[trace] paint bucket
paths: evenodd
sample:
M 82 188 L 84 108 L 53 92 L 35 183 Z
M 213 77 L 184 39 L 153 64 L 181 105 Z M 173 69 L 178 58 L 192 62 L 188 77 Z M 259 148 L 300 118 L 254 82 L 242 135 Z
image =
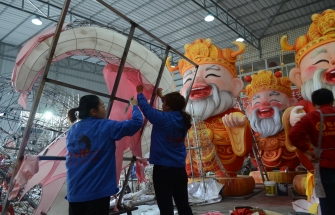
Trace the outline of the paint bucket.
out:
M 274 181 L 266 181 L 264 182 L 265 190 L 265 195 L 268 196 L 275 196 L 276 194 L 276 182 Z

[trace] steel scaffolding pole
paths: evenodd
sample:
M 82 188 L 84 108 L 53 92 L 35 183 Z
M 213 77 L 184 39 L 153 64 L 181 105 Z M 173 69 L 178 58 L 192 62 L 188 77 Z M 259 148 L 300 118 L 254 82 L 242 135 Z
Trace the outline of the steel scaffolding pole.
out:
M 122 18 L 131 24 L 136 24 L 137 28 L 151 37 L 157 41 L 162 44 L 166 47 L 170 47 L 169 44 L 166 43 L 160 39 L 144 28 L 129 18 L 125 15 L 120 12 L 107 3 L 102 0 L 95 0 L 98 2 L 103 5 Z M 178 51 L 175 49 L 171 47 L 170 49 L 177 54 L 182 57 L 190 63 L 195 66 L 197 66 L 197 64 L 193 62 L 193 61 L 186 57 Z
M 47 60 L 39 86 L 36 94 L 34 100 L 24 133 L 17 157 L 17 161 L 15 166 L 13 172 L 10 182 L 8 186 L 8 191 L 6 195 L 5 199 L 3 203 L 1 215 L 6 215 L 8 210 L 9 202 L 8 197 L 14 186 L 14 179 L 21 165 L 22 160 L 20 159 L 23 155 L 29 139 L 30 133 L 32 126 L 37 110 L 38 105 L 42 95 L 43 89 L 45 84 L 55 51 L 61 31 L 71 0 L 65 0 L 63 6 L 62 10 L 52 42 Z
M 120 64 L 117 74 L 114 84 L 109 102 L 107 109 L 107 118 L 109 118 L 112 107 L 115 99 L 121 77 L 127 57 L 128 53 L 135 30 L 137 24 L 133 23 L 126 43 Z

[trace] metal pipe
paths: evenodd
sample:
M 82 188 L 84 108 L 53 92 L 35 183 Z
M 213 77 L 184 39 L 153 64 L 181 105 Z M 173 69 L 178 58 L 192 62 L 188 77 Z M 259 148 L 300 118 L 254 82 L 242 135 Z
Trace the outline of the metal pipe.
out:
M 119 84 L 124 67 L 127 57 L 133 36 L 135 31 L 136 25 L 137 24 L 132 24 L 131 30 L 130 30 L 126 44 L 124 50 L 120 64 L 117 74 L 112 91 L 107 109 L 107 118 L 109 118 L 112 107 L 115 99 Z M 128 104 L 128 101 L 127 102 Z
M 111 95 L 99 92 L 92 90 L 91 90 L 77 86 L 66 83 L 51 79 L 47 78 L 46 77 L 46 82 L 52 83 L 58 85 L 73 89 L 79 90 L 85 92 L 97 95 L 108 98 L 111 98 Z M 114 97 L 115 100 L 126 103 L 130 103 L 129 102 L 128 100 L 117 97 Z
M 260 152 L 255 135 L 255 134 L 251 127 L 250 126 L 250 130 L 252 138 L 253 144 L 252 149 L 255 159 L 256 162 L 258 166 L 263 182 L 264 182 L 266 178 L 266 180 L 269 181 L 269 178 L 267 173 L 266 168 L 262 159 Z M 242 102 L 240 97 L 241 96 L 237 97 L 237 102 L 242 112 L 246 115 L 246 111 L 245 110 Z
M 28 13 L 32 15 L 36 15 L 36 13 L 23 9 L 23 6 L 22 8 L 18 7 L 15 6 L 8 3 L 2 2 L 0 2 L 0 4 L 4 5 L 8 7 L 22 11 Z M 44 17 L 44 18 L 54 22 L 58 22 L 57 21 L 48 17 Z M 47 2 L 42 2 L 45 3 Z
M 151 107 L 154 103 L 156 96 L 157 92 L 163 73 L 165 67 L 165 63 L 168 57 L 169 52 L 171 48 L 170 46 L 167 46 L 165 52 L 164 57 L 162 61 L 161 65 L 156 81 L 152 96 L 151 97 L 150 101 L 150 105 Z
M 125 20 L 133 25 L 134 24 L 136 24 L 138 29 L 140 29 L 140 30 L 154 39 L 165 46 L 165 47 L 169 47 L 169 45 L 160 39 L 144 28 L 129 18 L 125 15 L 120 12 L 107 3 L 102 0 L 98 0 L 96 1 L 103 5 L 107 8 L 114 12 L 116 14 L 121 17 Z M 198 65 L 175 49 L 171 47 L 170 49 L 177 54 L 182 57 L 190 63 L 195 66 L 199 66 Z
M 44 13 L 35 5 L 29 0 L 27 0 L 30 4 L 42 14 L 46 17 L 47 17 L 49 16 Z
M 194 74 L 193 79 L 189 88 L 189 90 L 188 95 L 187 93 L 185 100 L 186 98 L 186 103 L 187 105 L 190 95 L 190 94 L 192 90 L 192 88 L 194 84 L 197 73 L 199 66 L 194 67 L 196 68 Z M 186 106 L 185 107 L 186 109 Z
M 194 114 L 193 104 L 191 102 L 191 107 L 193 123 L 195 136 L 197 151 L 198 151 L 199 161 L 200 165 L 198 165 L 199 172 L 201 173 L 202 181 L 204 189 L 204 195 L 206 195 L 206 186 L 204 178 L 205 177 L 204 172 L 203 170 L 201 160 L 202 162 L 201 150 L 199 138 L 198 134 L 197 127 L 195 119 L 196 116 Z
M 136 158 L 137 157 L 133 156 L 128 168 L 128 170 L 126 174 L 125 178 L 121 191 L 119 195 L 119 199 L 117 205 L 122 208 L 121 204 L 123 196 L 124 196 L 125 190 L 129 180 L 132 169 L 133 166 L 136 160 Z
M 8 197 L 14 186 L 14 179 L 21 165 L 21 161 L 20 159 L 23 155 L 28 142 L 30 133 L 32 126 L 37 110 L 38 105 L 41 98 L 44 86 L 46 81 L 45 81 L 49 71 L 55 51 L 61 31 L 71 0 L 65 0 L 55 33 L 52 42 L 46 64 L 44 68 L 43 75 L 40 82 L 37 92 L 35 95 L 34 101 L 31 110 L 23 136 L 19 151 L 17 155 L 17 161 L 13 171 L 13 176 L 12 174 L 11 180 L 8 186 L 8 191 L 6 195 L 5 199 L 3 203 L 1 215 L 7 214 L 9 204 Z
M 66 160 L 66 157 L 64 156 L 39 156 L 39 160 Z
M 158 87 L 160 83 L 162 75 L 164 70 L 165 64 L 167 58 L 171 47 L 169 46 L 168 46 L 165 51 L 164 59 L 162 61 L 160 69 L 158 73 L 158 74 L 155 85 L 151 98 L 150 102 L 150 106 L 153 106 L 157 92 Z M 141 137 L 143 133 L 146 126 L 148 120 L 145 117 L 145 119 L 142 126 L 141 131 Z
M 191 151 L 193 148 L 197 148 L 195 147 L 191 147 L 189 137 L 189 132 L 187 132 L 187 136 L 186 139 L 187 137 L 188 148 L 187 148 L 188 150 L 190 162 L 191 169 L 192 179 L 192 183 L 194 182 L 194 178 L 193 165 L 193 161 Z

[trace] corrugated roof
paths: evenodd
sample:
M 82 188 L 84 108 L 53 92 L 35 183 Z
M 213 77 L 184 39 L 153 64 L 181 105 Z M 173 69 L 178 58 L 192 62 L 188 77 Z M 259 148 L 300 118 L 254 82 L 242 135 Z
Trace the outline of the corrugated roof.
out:
M 323 12 L 327 8 L 335 8 L 335 1 L 327 0 L 221 0 L 214 1 L 210 0 L 141 0 L 106 0 L 106 2 L 131 19 L 180 52 L 184 54 L 184 45 L 192 42 L 198 38 L 211 38 L 214 43 L 222 48 L 233 47 L 231 43 L 240 37 L 234 30 L 234 25 L 227 26 L 227 24 L 216 19 L 212 22 L 205 22 L 204 18 L 208 13 L 203 7 L 199 6 L 205 2 L 208 10 L 213 11 L 213 8 L 218 8 L 218 14 L 222 19 L 228 14 L 238 21 L 241 27 L 249 31 L 258 38 L 283 33 L 288 30 L 311 24 L 311 14 Z M 17 0 L 0 0 L 0 41 L 20 47 L 34 35 L 56 24 L 64 1 L 54 0 L 31 0 L 34 6 L 27 1 Z M 110 27 L 122 32 L 127 33 L 132 25 L 99 3 L 93 0 L 72 0 L 68 14 L 66 18 L 66 22 L 77 20 L 91 20 Z M 144 41 L 147 48 L 152 44 L 161 46 L 154 39 L 137 29 L 133 35 Z M 30 23 L 35 14 L 40 15 L 44 25 L 37 26 Z M 95 59 L 74 57 L 75 58 L 102 65 L 105 63 Z M 45 18 L 41 11 L 49 17 Z M 229 18 L 231 24 L 235 21 Z M 215 2 L 218 7 L 213 7 Z

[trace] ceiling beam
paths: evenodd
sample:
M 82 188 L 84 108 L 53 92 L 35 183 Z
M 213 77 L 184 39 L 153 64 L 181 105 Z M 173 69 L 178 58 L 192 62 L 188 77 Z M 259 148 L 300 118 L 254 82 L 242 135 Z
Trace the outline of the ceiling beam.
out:
M 142 24 L 147 21 L 154 18 L 156 15 L 157 17 L 157 13 L 154 14 L 143 21 L 142 21 L 137 24 Z M 154 28 L 150 29 L 151 33 L 152 32 L 160 28 L 165 27 L 165 25 L 166 23 L 162 23 L 162 24 Z M 185 1 L 182 1 L 176 5 L 172 6 L 167 9 L 167 11 L 174 8 L 179 6 L 185 3 Z M 185 17 L 189 16 L 189 13 L 186 13 L 186 14 L 180 17 L 177 18 L 180 19 L 181 19 Z M 140 37 L 146 34 L 144 33 L 140 34 L 137 36 Z M 190 13 L 194 13 L 199 10 L 197 9 L 193 11 Z M 167 25 L 169 23 L 171 22 L 167 22 Z M 145 6 L 147 5 L 145 4 L 144 4 Z M 129 27 L 128 29 L 130 29 Z M 125 30 L 127 30 L 126 28 Z
M 313 22 L 311 21 L 307 21 L 309 22 L 306 22 L 300 25 L 301 24 L 297 25 L 294 25 L 296 26 L 286 28 L 278 32 L 277 30 L 277 32 L 265 35 L 266 36 L 268 36 L 281 33 L 282 32 L 283 32 L 297 28 L 297 26 L 300 27 L 307 26 L 305 25 L 309 25 Z M 311 13 L 307 14 L 303 14 L 299 16 L 295 17 L 294 18 L 294 19 L 298 19 L 306 16 L 310 16 L 316 13 L 320 13 L 324 11 L 324 9 L 320 9 L 322 10 L 315 11 Z M 272 25 L 283 24 L 282 22 L 281 22 L 277 22 Z M 265 29 L 263 28 L 259 28 L 261 29 L 257 29 L 254 31 L 259 31 Z M 275 27 L 274 25 L 273 27 Z M 335 4 L 334 5 L 335 7 Z
M 256 14 L 269 9 L 274 8 L 274 7 L 282 4 L 282 2 L 278 2 L 280 3 L 273 4 L 266 7 L 259 8 L 258 10 L 255 10 L 249 13 L 243 14 L 239 15 L 241 16 L 236 16 L 236 19 L 245 18 L 246 18 L 251 15 Z M 250 4 L 250 1 L 248 4 L 242 6 L 245 6 Z M 240 8 L 242 7 L 236 7 L 236 9 Z M 289 0 L 287 1 L 291 1 L 293 0 Z M 252 3 L 254 2 L 256 1 L 252 1 Z
M 22 42 L 18 45 L 15 47 L 20 47 L 22 46 L 28 41 L 32 38 L 39 34 L 48 28 L 53 24 L 55 23 L 52 22 L 48 24 L 34 34 L 27 39 Z
M 7 5 L 0 13 L 1 16 L 4 12 L 5 12 L 8 7 Z M 14 1 L 15 0 L 10 0 L 12 1 L 8 4 L 11 5 Z
M 290 10 L 284 10 L 286 11 L 277 14 L 277 16 L 283 15 L 289 12 L 295 11 L 295 10 L 304 8 L 311 5 L 325 1 L 323 0 L 316 0 L 316 1 L 305 4 L 302 4 L 301 6 L 289 9 Z
M 260 40 L 260 39 L 240 22 L 234 17 L 227 12 L 226 9 L 223 8 L 213 0 L 192 0 L 194 3 L 209 13 L 210 13 L 218 20 L 229 28 L 239 36 L 241 37 L 247 42 L 259 50 L 261 49 Z
M 242 5 L 238 5 L 229 9 L 227 9 L 227 12 L 230 12 L 236 9 L 238 9 L 242 7 L 248 6 L 249 4 L 254 3 L 260 0 L 250 0 L 250 1 Z M 217 2 L 223 5 L 225 4 L 221 3 L 221 1 Z
M 93 20 L 88 17 L 75 13 L 71 11 L 72 12 L 69 12 L 70 16 L 71 14 L 84 20 L 88 20 L 92 21 L 92 24 L 94 24 L 113 30 L 126 36 L 128 36 L 128 35 L 121 31 L 98 21 Z M 162 49 L 162 53 L 165 53 L 165 47 L 160 46 L 156 44 L 150 42 L 134 36 L 133 39 L 135 40 L 146 47 L 152 52 L 152 48 L 157 48 Z M 23 9 L 0 1 L 0 4 L 7 6 L 11 8 L 25 12 L 30 14 L 32 15 L 36 14 L 34 12 Z M 35 0 L 37 1 L 45 4 L 49 7 L 53 7 L 57 9 L 62 10 L 62 8 L 45 1 L 41 0 Z M 170 51 L 170 55 L 172 56 L 172 64 L 178 62 L 174 59 L 178 59 L 181 57 L 172 51 Z M 49 17 L 45 17 L 43 18 L 54 22 L 56 23 L 59 21 Z M 163 55 L 156 54 L 161 59 L 163 59 Z
M 26 22 L 27 19 L 30 19 L 31 16 L 29 16 L 27 17 L 17 25 L 10 31 L 4 36 L 0 39 L 0 43 L 1 42 L 5 39 L 11 34 L 20 26 L 25 22 Z M 38 7 L 33 13 L 34 14 L 38 11 L 39 11 Z M 10 4 L 8 5 L 7 3 L 7 7 L 12 7 L 12 5 Z M 6 3 L 4 3 L 2 4 L 6 5 Z M 43 4 L 41 7 L 42 7 L 45 5 Z M 24 10 L 24 8 L 21 9 Z M 3 2 L 0 2 L 1 3 Z
M 267 25 L 263 31 L 260 36 L 260 38 L 263 38 L 264 35 L 267 30 L 277 16 L 280 11 L 285 4 L 288 0 L 282 0 L 282 1 L 277 10 L 274 16 L 273 15 L 270 21 L 269 21 Z

